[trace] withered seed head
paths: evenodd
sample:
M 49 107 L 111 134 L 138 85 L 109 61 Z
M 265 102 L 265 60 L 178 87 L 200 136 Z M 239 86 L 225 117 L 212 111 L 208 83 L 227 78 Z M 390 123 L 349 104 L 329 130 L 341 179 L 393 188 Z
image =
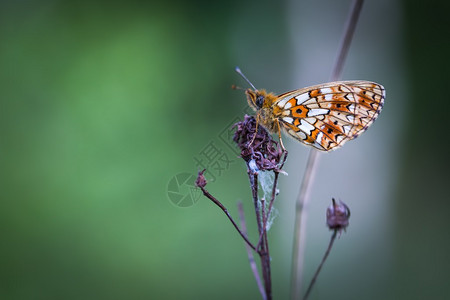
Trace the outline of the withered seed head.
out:
M 277 142 L 273 140 L 271 136 L 263 126 L 259 125 L 256 134 L 256 119 L 252 116 L 245 115 L 244 120 L 235 124 L 236 130 L 233 139 L 241 150 L 241 156 L 246 162 L 249 167 L 249 170 L 255 171 L 256 170 L 267 170 L 280 171 L 278 167 L 283 153 L 281 148 Z M 251 168 L 249 164 L 253 164 Z M 255 163 L 257 168 L 254 165 Z
M 326 215 L 327 219 L 327 224 L 329 228 L 333 230 L 337 230 L 341 231 L 346 229 L 346 228 L 349 224 L 350 211 L 348 207 L 344 202 L 340 201 L 337 204 L 334 198 L 332 198 L 332 204 L 328 207 Z
M 202 188 L 206 186 L 207 182 L 203 174 L 206 170 L 206 169 L 203 170 L 198 172 L 198 176 L 195 182 L 195 185 L 198 187 Z

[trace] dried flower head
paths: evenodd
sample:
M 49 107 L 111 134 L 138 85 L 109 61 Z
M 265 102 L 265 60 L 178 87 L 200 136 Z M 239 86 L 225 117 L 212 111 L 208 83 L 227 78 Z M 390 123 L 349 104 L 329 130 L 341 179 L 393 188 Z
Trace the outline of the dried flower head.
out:
M 345 228 L 349 225 L 350 211 L 347 205 L 343 202 L 339 200 L 339 204 L 338 202 L 337 204 L 334 198 L 332 198 L 332 204 L 328 207 L 326 215 L 327 217 L 327 224 L 330 229 L 335 230 L 341 231 L 347 229 Z
M 274 141 L 265 128 L 259 125 L 256 134 L 256 119 L 252 116 L 245 115 L 243 120 L 233 125 L 236 129 L 233 139 L 241 150 L 241 156 L 246 162 L 249 169 L 250 170 L 255 173 L 259 170 L 271 170 L 279 172 L 280 171 L 279 166 L 283 152 L 278 142 Z
M 204 188 L 206 186 L 207 182 L 204 176 L 205 175 L 203 175 L 206 170 L 206 169 L 203 170 L 198 172 L 198 176 L 195 182 L 195 184 L 197 187 Z

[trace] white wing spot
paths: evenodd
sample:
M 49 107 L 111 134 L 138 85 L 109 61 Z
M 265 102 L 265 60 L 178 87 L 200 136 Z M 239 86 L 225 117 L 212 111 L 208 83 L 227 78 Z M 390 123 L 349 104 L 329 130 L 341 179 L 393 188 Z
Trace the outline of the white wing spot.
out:
M 278 102 L 277 105 L 283 108 L 285 106 L 286 102 L 290 100 L 290 99 L 291 98 L 287 97 L 283 99 Z
M 317 143 L 320 143 L 322 140 L 323 136 L 323 132 L 319 132 L 317 135 L 316 140 Z
M 296 133 L 298 134 L 297 135 L 303 140 L 306 140 L 307 138 L 306 134 L 304 132 L 300 131 Z
M 308 93 L 305 93 L 301 94 L 295 97 L 296 100 L 297 98 L 297 105 L 299 105 L 308 100 L 311 99 Z
M 291 129 L 290 128 L 289 132 L 291 136 L 300 138 L 302 140 L 306 140 L 307 138 L 306 134 L 305 133 L 301 131 L 297 132 Z
M 355 106 L 356 105 L 352 104 L 347 108 L 351 111 L 354 111 L 355 110 Z
M 325 109 L 310 109 L 307 114 L 310 117 L 320 115 L 324 115 L 329 113 L 329 110 Z
M 332 100 L 333 99 L 333 95 L 331 94 L 325 94 L 324 97 L 325 100 Z
M 352 122 L 353 124 L 354 120 L 354 116 L 352 115 L 347 115 L 346 117 L 348 121 Z
M 287 104 L 283 107 L 286 109 L 288 109 L 292 107 L 292 106 L 291 102 L 287 102 L 289 103 L 285 103 Z
M 332 89 L 330 88 L 324 88 L 320 89 L 321 93 L 324 94 L 328 94 L 332 93 Z
M 350 131 L 351 127 L 350 125 L 344 125 L 343 127 L 345 135 L 346 133 L 347 135 Z
M 314 126 L 308 123 L 303 121 L 304 120 L 301 120 L 299 126 L 298 124 L 298 128 L 307 134 L 307 135 L 311 135 L 311 132 L 314 128 Z
M 355 102 L 355 98 L 353 94 L 351 93 L 347 93 L 344 97 L 348 100 L 354 102 Z
M 283 120 L 284 121 L 287 123 L 292 124 L 293 124 L 293 118 L 291 117 L 284 117 Z
M 316 118 L 311 118 L 313 117 L 309 118 L 305 118 L 304 120 L 310 124 L 315 124 L 316 122 Z

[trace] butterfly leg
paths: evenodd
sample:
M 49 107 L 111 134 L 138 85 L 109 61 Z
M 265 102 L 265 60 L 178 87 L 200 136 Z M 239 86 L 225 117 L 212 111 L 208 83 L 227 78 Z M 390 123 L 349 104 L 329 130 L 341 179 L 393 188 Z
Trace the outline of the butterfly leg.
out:
M 280 169 L 282 169 L 287 158 L 288 152 L 284 146 L 281 135 L 281 129 L 280 124 L 278 120 L 276 120 L 276 122 L 278 129 L 278 134 L 281 148 L 284 155 L 282 162 L 280 166 Z
M 259 114 L 256 114 L 256 119 L 255 132 L 251 141 L 248 146 L 251 146 L 253 143 L 255 139 L 258 132 L 259 118 Z

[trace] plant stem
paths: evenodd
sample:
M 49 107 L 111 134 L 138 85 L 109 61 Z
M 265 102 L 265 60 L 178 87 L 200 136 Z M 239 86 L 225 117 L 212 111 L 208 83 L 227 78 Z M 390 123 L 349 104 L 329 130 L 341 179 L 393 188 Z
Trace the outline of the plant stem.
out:
M 309 155 L 307 165 L 296 204 L 293 250 L 293 262 L 291 274 L 291 299 L 299 299 L 301 294 L 301 288 L 303 276 L 303 270 L 305 239 L 305 227 L 307 216 L 307 208 L 310 197 L 309 198 L 310 191 L 318 163 L 318 150 L 311 149 Z M 363 0 L 353 0 L 349 15 L 345 27 L 344 32 L 337 55 L 333 70 L 331 76 L 331 81 L 337 81 L 341 74 L 344 64 L 352 39 L 363 4 Z
M 259 290 L 263 299 L 264 300 L 268 299 L 267 298 L 266 293 L 260 278 L 256 264 L 252 251 L 251 246 L 250 248 L 248 244 L 245 244 L 248 256 L 250 266 L 256 281 Z M 238 208 L 241 224 L 242 232 L 246 235 L 248 234 L 247 231 L 244 213 L 243 207 L 241 202 L 238 203 Z
M 293 265 L 291 277 L 291 299 L 299 299 L 301 294 L 301 284 L 303 281 L 303 275 L 304 255 L 306 231 L 307 209 L 307 201 L 309 198 L 310 191 L 318 162 L 318 156 L 319 152 L 315 150 L 310 150 L 305 173 L 296 204 L 296 211 L 294 233 Z
M 307 300 L 308 297 L 310 293 L 321 270 L 321 269 L 325 262 L 330 252 L 334 242 L 337 235 L 338 230 L 335 229 L 332 236 L 330 240 L 330 242 L 322 260 L 312 279 L 303 299 L 303 300 Z
M 353 36 L 360 14 L 363 4 L 364 0 L 353 0 L 347 20 L 345 27 L 344 34 L 341 41 L 333 70 L 331 77 L 330 76 L 331 81 L 335 81 L 339 79 L 342 73 L 343 68 Z
M 249 246 L 254 250 L 257 251 L 254 245 L 250 242 L 246 236 L 239 228 L 231 216 L 228 211 L 222 204 L 222 203 L 209 193 L 204 187 L 200 187 L 200 188 L 205 196 L 209 199 L 215 204 L 222 209 L 222 210 L 226 215 L 229 219 L 235 228 L 248 245 Z
M 258 227 L 258 232 L 261 237 L 262 235 L 262 240 L 260 248 L 255 248 L 260 257 L 261 263 L 261 268 L 267 299 L 270 300 L 272 299 L 271 290 L 271 284 L 270 259 L 268 251 L 267 234 L 265 227 L 264 229 L 263 218 L 265 217 L 260 215 L 264 213 L 264 209 L 262 204 L 260 208 L 258 201 L 258 177 L 257 173 L 252 174 L 249 170 L 249 178 L 251 186 L 256 216 Z

